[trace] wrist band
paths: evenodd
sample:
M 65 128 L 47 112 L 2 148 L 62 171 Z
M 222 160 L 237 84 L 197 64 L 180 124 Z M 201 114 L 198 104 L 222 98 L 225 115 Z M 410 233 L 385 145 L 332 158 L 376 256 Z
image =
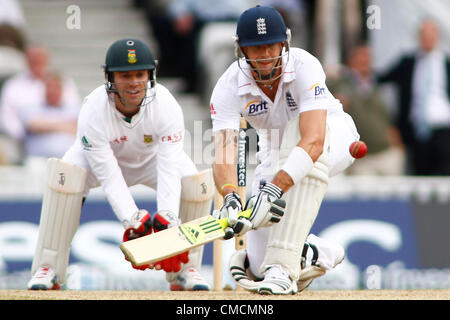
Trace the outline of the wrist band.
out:
M 286 161 L 282 167 L 281 170 L 285 171 L 292 179 L 295 185 L 297 183 L 301 180 L 310 172 L 313 166 L 313 162 L 311 158 L 307 152 L 303 148 L 296 146 L 290 153 Z
M 233 188 L 236 192 L 237 191 L 237 187 L 233 184 L 229 183 L 225 183 L 227 184 L 224 184 L 221 186 L 219 191 L 222 196 L 223 196 L 223 192 L 224 188 L 229 187 Z

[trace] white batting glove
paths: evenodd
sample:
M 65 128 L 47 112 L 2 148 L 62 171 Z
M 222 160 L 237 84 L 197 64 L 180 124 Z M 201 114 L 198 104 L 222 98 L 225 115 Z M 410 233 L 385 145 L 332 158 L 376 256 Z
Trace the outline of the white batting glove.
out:
M 238 194 L 234 192 L 227 194 L 224 198 L 224 203 L 221 209 L 220 210 L 220 217 L 223 218 L 227 218 L 228 220 L 229 225 L 232 226 L 237 223 L 239 211 L 242 211 L 242 207 L 241 200 Z
M 260 190 L 260 192 L 255 196 L 249 199 L 246 206 L 246 210 L 252 208 L 253 208 L 252 213 L 249 220 L 252 224 L 253 229 L 270 226 L 279 222 L 284 213 L 286 203 L 284 199 L 281 199 L 283 192 L 279 187 L 271 183 L 266 183 Z
M 227 218 L 229 227 L 225 229 L 226 236 L 225 239 L 229 239 L 234 235 L 242 235 L 246 233 L 252 226 L 249 220 L 237 217 L 242 210 L 242 206 L 240 197 L 237 193 L 233 192 L 234 193 L 227 194 L 224 198 L 224 203 L 223 207 L 219 211 L 215 213 L 215 217 L 220 219 L 223 218 Z

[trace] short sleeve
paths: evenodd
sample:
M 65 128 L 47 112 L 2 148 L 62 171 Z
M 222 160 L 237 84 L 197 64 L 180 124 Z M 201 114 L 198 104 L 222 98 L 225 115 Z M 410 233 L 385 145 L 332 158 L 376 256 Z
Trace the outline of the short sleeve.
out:
M 240 115 L 241 116 L 239 108 L 240 99 L 237 93 L 237 88 L 233 89 L 225 79 L 227 78 L 221 78 L 216 85 L 211 96 L 210 106 L 210 110 L 212 122 L 213 132 L 219 131 L 224 129 L 228 129 L 239 130 Z
M 300 112 L 311 111 L 309 110 L 327 109 L 327 100 L 331 97 L 325 82 L 326 78 L 325 73 L 318 59 L 311 55 L 310 54 L 298 68 L 298 89 L 300 93 Z

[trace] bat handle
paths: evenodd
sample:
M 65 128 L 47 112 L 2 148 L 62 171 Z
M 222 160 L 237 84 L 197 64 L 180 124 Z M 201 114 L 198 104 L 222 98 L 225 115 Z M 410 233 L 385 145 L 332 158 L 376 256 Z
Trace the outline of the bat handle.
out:
M 241 211 L 238 215 L 238 217 L 243 217 L 249 219 L 252 213 L 252 209 L 247 209 L 249 210 Z M 218 222 L 222 228 L 222 229 L 226 229 L 229 225 L 228 223 L 228 219 L 226 218 L 221 218 L 223 219 L 218 219 Z

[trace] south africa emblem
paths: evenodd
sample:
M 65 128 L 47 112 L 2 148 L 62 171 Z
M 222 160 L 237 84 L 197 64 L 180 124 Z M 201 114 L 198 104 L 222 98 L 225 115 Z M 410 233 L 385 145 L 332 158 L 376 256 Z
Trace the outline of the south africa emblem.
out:
M 153 140 L 152 135 L 144 135 L 144 143 L 145 143 L 147 144 L 152 142 Z
M 136 63 L 137 60 L 135 50 L 128 50 L 128 62 L 131 63 Z

